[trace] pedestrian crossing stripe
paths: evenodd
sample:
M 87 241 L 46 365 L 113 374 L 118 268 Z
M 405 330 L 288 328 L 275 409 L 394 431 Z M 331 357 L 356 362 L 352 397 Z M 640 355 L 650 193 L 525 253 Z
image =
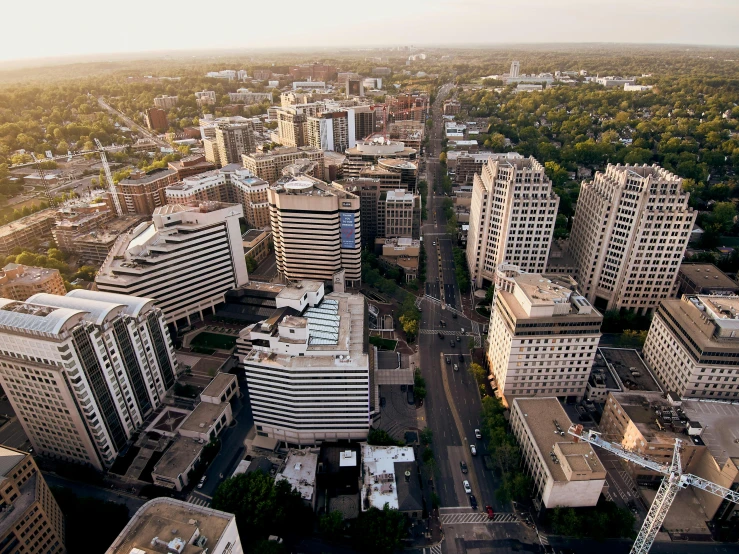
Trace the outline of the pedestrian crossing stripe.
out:
M 207 499 L 192 494 L 188 497 L 187 502 L 189 503 L 200 506 L 209 507 L 211 502 Z
M 518 522 L 518 518 L 515 514 L 507 513 L 495 513 L 492 520 L 489 519 L 487 513 L 481 512 L 470 512 L 466 513 L 446 514 L 440 514 L 440 522 L 447 525 L 456 524 L 483 523 L 511 523 Z

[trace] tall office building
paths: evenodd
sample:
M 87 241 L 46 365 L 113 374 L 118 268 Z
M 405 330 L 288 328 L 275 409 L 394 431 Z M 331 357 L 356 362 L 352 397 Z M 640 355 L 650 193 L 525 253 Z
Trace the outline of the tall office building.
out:
M 360 172 L 364 169 L 378 163 L 380 159 L 387 159 L 416 160 L 418 151 L 415 149 L 407 147 L 401 142 L 387 140 L 383 137 L 374 137 L 372 138 L 356 142 L 355 146 L 351 147 L 345 151 L 346 157 L 344 164 L 344 174 L 345 178 L 355 178 L 360 177 Z
M 286 177 L 269 190 L 270 216 L 278 272 L 282 278 L 291 281 L 305 279 L 331 281 L 338 272 L 344 271 L 344 279 L 349 286 L 361 284 L 361 251 L 360 202 L 359 197 L 344 190 L 307 177 L 293 178 Z
M 166 131 L 168 128 L 168 122 L 165 111 L 160 108 L 155 107 L 147 109 L 144 113 L 144 119 L 148 129 L 156 131 Z
M 467 258 L 472 280 L 477 288 L 483 287 L 483 282 L 492 283 L 499 265 L 505 262 L 515 264 L 525 271 L 543 273 L 549 252 L 559 200 L 552 188 L 552 183 L 547 177 L 543 166 L 535 158 L 521 158 L 517 155 L 492 155 L 479 174 L 474 176 L 469 225 L 467 249 Z
M 109 467 L 150 413 L 159 406 L 167 390 L 173 386 L 177 370 L 177 362 L 163 316 L 152 299 L 78 289 L 63 296 L 42 293 L 33 296 L 24 303 L 0 298 L 0 382 L 35 450 L 42 455 L 91 466 L 99 470 Z
M 326 151 L 333 151 L 342 153 L 355 146 L 355 123 L 353 109 L 342 111 L 336 111 L 324 112 L 317 116 L 307 118 L 306 125 L 306 141 L 307 145 Z
M 239 342 L 248 346 L 238 358 L 245 371 L 257 434 L 297 445 L 312 445 L 327 441 L 366 439 L 369 429 L 370 401 L 370 372 L 365 326 L 365 301 L 361 295 L 335 292 L 324 296 L 324 283 L 313 281 L 299 281 L 281 290 L 275 298 L 276 311 L 268 318 L 246 328 L 240 333 Z
M 249 120 L 238 123 L 218 123 L 215 130 L 215 138 L 219 154 L 218 160 L 222 166 L 233 163 L 241 163 L 241 158 L 242 154 L 248 153 L 256 151 L 256 142 L 253 123 Z
M 666 299 L 660 303 L 654 315 L 644 346 L 644 359 L 666 387 L 680 396 L 721 400 L 736 399 L 739 394 L 739 313 L 739 297 L 718 295 L 687 295 L 679 299 Z
M 389 191 L 381 197 L 378 206 L 378 236 L 386 238 L 420 238 L 421 208 L 421 197 L 403 189 Z
M 377 120 L 374 108 L 370 106 L 357 106 L 353 108 L 354 115 L 355 143 L 363 140 L 375 133 L 376 122 Z
M 280 109 L 277 111 L 278 133 L 279 139 L 281 144 L 288 147 L 301 147 L 307 145 L 305 136 L 306 132 L 305 128 L 307 117 L 303 111 L 294 107 Z
M 316 167 L 314 173 L 315 177 L 323 180 L 325 169 L 324 152 L 320 148 L 307 147 L 286 147 L 276 148 L 267 152 L 260 152 L 242 155 L 243 166 L 255 176 L 269 183 L 275 183 L 282 175 L 282 170 L 289 165 L 306 160 L 316 162 Z
M 514 265 L 502 263 L 497 272 L 495 295 L 491 312 L 489 333 L 488 364 L 497 386 L 497 394 L 509 401 L 514 397 L 543 395 L 554 396 L 571 401 L 580 400 L 584 395 L 599 339 L 602 316 L 587 301 L 574 290 L 576 285 L 571 278 L 522 272 Z
M 239 221 L 244 212 L 240 205 L 215 202 L 203 202 L 192 207 L 178 204 L 162 206 L 154 212 L 151 222 L 143 223 L 119 238 L 96 276 L 98 290 L 153 298 L 166 317 L 167 323 L 190 323 L 193 317 L 202 319 L 205 310 L 212 310 L 223 301 L 225 292 L 248 281 Z
M 513 61 L 511 64 L 509 72 L 509 76 L 513 78 L 518 77 L 520 73 L 520 62 L 518 61 Z
M 583 183 L 577 206 L 570 241 L 570 251 L 578 268 L 578 276 L 584 296 L 599 310 L 628 309 L 645 315 L 655 309 L 659 301 L 671 296 L 680 265 L 697 213 L 688 206 L 689 194 L 683 191 L 681 178 L 656 165 L 651 166 L 609 165 L 604 173 L 598 171 L 593 181 Z
M 0 468 L 0 481 L 2 485 L 0 492 L 0 500 L 2 507 L 0 514 L 0 547 L 5 552 L 15 552 L 47 554 L 62 554 L 66 551 L 64 543 L 64 522 L 63 515 L 52 493 L 30 454 L 4 446 L 0 446 L 0 458 L 3 462 Z

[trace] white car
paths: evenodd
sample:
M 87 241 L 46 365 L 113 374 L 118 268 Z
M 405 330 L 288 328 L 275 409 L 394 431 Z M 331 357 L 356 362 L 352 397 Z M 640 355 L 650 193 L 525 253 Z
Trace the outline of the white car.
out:
M 197 485 L 198 490 L 199 489 L 202 489 L 203 486 L 206 481 L 206 476 L 202 476 L 202 477 Z
M 463 482 L 463 486 L 466 494 L 471 494 L 472 492 L 471 485 L 470 487 L 469 481 L 465 480 Z
M 478 439 L 482 439 L 482 435 L 480 429 L 475 429 L 474 432 L 476 438 Z
M 476 445 L 472 444 L 470 446 L 471 453 L 474 457 L 477 454 Z

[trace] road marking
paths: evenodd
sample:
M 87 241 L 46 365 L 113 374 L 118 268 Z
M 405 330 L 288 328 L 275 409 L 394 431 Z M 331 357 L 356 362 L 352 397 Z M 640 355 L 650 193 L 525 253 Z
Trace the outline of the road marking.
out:
M 193 493 L 188 496 L 187 501 L 189 503 L 200 506 L 209 507 L 211 503 L 209 499 L 200 496 Z M 207 495 L 202 495 L 205 496 Z
M 491 521 L 485 512 L 468 512 L 466 513 L 444 514 L 440 514 L 440 520 L 442 524 L 447 525 L 465 524 L 496 523 L 514 523 L 519 521 L 516 515 L 511 513 L 496 513 Z

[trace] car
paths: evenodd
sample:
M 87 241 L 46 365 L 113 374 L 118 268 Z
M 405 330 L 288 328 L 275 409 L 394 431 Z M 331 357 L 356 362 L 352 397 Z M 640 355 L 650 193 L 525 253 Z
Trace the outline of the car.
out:
M 440 332 L 438 332 L 438 337 L 441 339 L 445 338 L 444 337 L 444 335 Z
M 435 245 L 437 244 L 435 240 L 432 244 L 433 246 L 437 246 Z
M 457 319 L 457 317 L 458 317 L 456 313 L 453 313 L 452 315 L 453 319 Z
M 457 336 L 456 339 L 457 342 L 461 342 L 461 336 Z
M 469 496 L 470 504 L 473 510 L 476 510 L 478 506 L 476 497 L 472 494 Z
M 409 386 L 407 390 L 407 400 L 408 404 L 412 405 L 415 404 L 415 399 L 413 390 L 412 386 Z
M 455 347 L 456 343 L 454 340 L 450 340 L 450 345 L 452 348 Z
M 482 435 L 480 429 L 475 429 L 474 432 L 476 438 L 478 439 L 482 439 Z
M 199 489 L 202 489 L 207 479 L 208 478 L 204 475 L 203 475 L 197 485 L 198 490 Z
M 460 352 L 458 356 L 459 361 L 462 363 L 464 362 L 464 355 Z
M 401 388 L 401 392 L 405 392 L 406 390 L 407 385 L 401 385 L 400 390 Z
M 486 505 L 485 508 L 489 521 L 490 520 L 494 519 L 494 511 L 493 509 L 490 505 Z
M 450 356 L 446 356 L 445 358 L 446 362 L 447 365 L 451 364 L 451 360 Z
M 470 450 L 472 455 L 475 456 L 477 455 L 477 451 L 475 443 L 470 445 Z
M 458 364 L 455 363 L 453 367 L 454 372 L 455 371 L 459 371 L 459 367 Z
M 468 472 L 468 468 L 466 462 L 462 461 L 460 461 L 460 467 L 461 471 L 463 474 L 467 474 Z
M 463 487 L 465 491 L 465 493 L 470 494 L 472 493 L 472 490 L 468 480 L 464 480 L 463 483 Z

